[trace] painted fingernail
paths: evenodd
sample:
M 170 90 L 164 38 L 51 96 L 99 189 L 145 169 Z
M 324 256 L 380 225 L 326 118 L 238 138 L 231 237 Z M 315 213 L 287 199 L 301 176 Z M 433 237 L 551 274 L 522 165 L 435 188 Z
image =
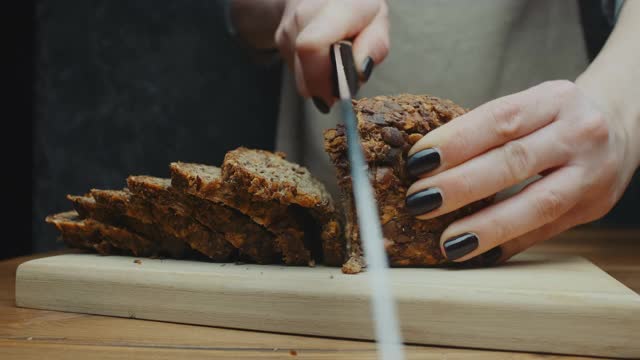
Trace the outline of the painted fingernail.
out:
M 487 266 L 494 265 L 495 265 L 502 256 L 502 250 L 500 246 L 497 246 L 480 255 L 482 260 L 482 264 Z
M 435 169 L 439 166 L 441 161 L 439 153 L 437 149 L 433 148 L 430 148 L 417 152 L 409 157 L 406 164 L 407 170 L 410 176 L 416 178 L 431 171 Z
M 478 239 L 476 235 L 472 233 L 465 233 L 454 237 L 450 238 L 445 241 L 443 245 L 447 259 L 452 261 L 462 257 L 466 255 L 475 250 L 478 246 Z
M 425 214 L 434 210 L 438 208 L 442 205 L 442 196 L 439 189 L 435 188 L 427 188 L 427 189 L 414 193 L 408 196 L 405 200 L 405 204 L 408 212 L 413 216 Z
M 325 114 L 329 113 L 330 109 L 329 107 L 321 98 L 317 97 L 312 97 L 312 100 L 316 108 L 321 112 Z
M 373 59 L 371 57 L 367 57 L 364 61 L 362 66 L 362 70 L 363 80 L 366 82 L 370 78 L 374 65 Z

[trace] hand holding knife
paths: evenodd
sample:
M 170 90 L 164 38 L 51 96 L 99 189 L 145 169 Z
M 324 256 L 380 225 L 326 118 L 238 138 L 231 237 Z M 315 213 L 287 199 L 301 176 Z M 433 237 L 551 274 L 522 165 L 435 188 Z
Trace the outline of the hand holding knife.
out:
M 370 181 L 357 127 L 357 122 L 351 101 L 358 89 L 358 73 L 354 63 L 351 43 L 347 41 L 341 41 L 331 46 L 331 56 L 334 69 L 334 90 L 339 98 L 339 105 L 345 127 L 348 146 L 348 153 L 352 182 L 352 186 L 361 240 L 363 247 L 371 289 L 371 302 L 379 359 L 404 359 L 404 354 L 396 307 L 391 288 L 388 272 L 388 262 L 384 245 L 378 210 Z

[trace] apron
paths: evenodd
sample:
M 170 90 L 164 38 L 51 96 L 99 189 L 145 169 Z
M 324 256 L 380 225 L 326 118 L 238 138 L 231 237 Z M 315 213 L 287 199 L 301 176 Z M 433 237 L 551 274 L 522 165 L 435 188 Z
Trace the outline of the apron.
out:
M 450 99 L 464 107 L 471 108 L 498 97 L 523 90 L 547 80 L 562 79 L 574 80 L 589 65 L 581 27 L 577 1 L 537 0 L 494 0 L 480 1 L 446 0 L 437 1 L 404 0 L 388 1 L 390 22 L 391 50 L 385 62 L 375 68 L 368 83 L 361 88 L 358 98 L 403 93 L 427 94 Z M 310 100 L 302 100 L 297 94 L 293 77 L 289 71 L 284 71 L 276 144 L 277 149 L 286 153 L 289 159 L 304 165 L 323 182 L 335 197 L 338 193 L 334 170 L 323 148 L 323 130 L 333 127 L 340 121 L 338 109 L 334 107 L 329 115 L 318 112 Z

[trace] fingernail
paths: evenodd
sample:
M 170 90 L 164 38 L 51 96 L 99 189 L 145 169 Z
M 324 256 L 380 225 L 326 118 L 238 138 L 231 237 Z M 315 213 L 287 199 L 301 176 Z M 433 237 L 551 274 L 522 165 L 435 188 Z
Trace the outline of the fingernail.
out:
M 478 239 L 476 235 L 472 233 L 465 233 L 458 236 L 450 238 L 445 241 L 443 245 L 447 259 L 452 261 L 462 257 L 466 255 L 475 250 L 478 246 Z
M 433 170 L 437 168 L 440 164 L 440 155 L 437 149 L 433 148 L 427 148 L 429 149 L 422 150 L 410 156 L 407 161 L 407 170 L 410 176 L 416 178 Z
M 329 113 L 330 109 L 329 107 L 321 98 L 317 97 L 312 97 L 312 100 L 316 108 L 321 112 L 325 114 Z
M 366 82 L 370 78 L 374 65 L 373 59 L 372 58 L 368 56 L 364 61 L 362 66 L 363 76 L 363 80 Z
M 502 250 L 500 246 L 497 246 L 479 256 L 483 257 L 482 258 L 482 261 L 483 265 L 495 265 L 502 256 Z
M 439 189 L 435 188 L 430 188 L 414 193 L 408 196 L 405 200 L 405 204 L 408 212 L 413 216 L 425 214 L 434 210 L 438 208 L 442 205 L 442 196 Z

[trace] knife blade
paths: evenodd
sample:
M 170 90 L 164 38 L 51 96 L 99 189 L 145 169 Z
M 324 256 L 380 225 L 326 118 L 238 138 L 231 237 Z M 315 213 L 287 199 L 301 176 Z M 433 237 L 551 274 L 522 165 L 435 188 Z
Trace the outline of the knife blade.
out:
M 354 199 L 360 236 L 367 265 L 368 278 L 371 292 L 370 296 L 372 315 L 374 322 L 375 336 L 377 343 L 377 353 L 379 359 L 405 359 L 395 301 L 393 297 L 388 271 L 388 262 L 384 245 L 379 215 L 363 152 L 357 127 L 357 122 L 352 103 L 352 98 L 358 90 L 358 75 L 354 62 L 351 43 L 347 41 L 342 41 L 331 45 L 331 56 L 334 67 L 334 90 L 338 96 L 347 139 L 348 154 Z

